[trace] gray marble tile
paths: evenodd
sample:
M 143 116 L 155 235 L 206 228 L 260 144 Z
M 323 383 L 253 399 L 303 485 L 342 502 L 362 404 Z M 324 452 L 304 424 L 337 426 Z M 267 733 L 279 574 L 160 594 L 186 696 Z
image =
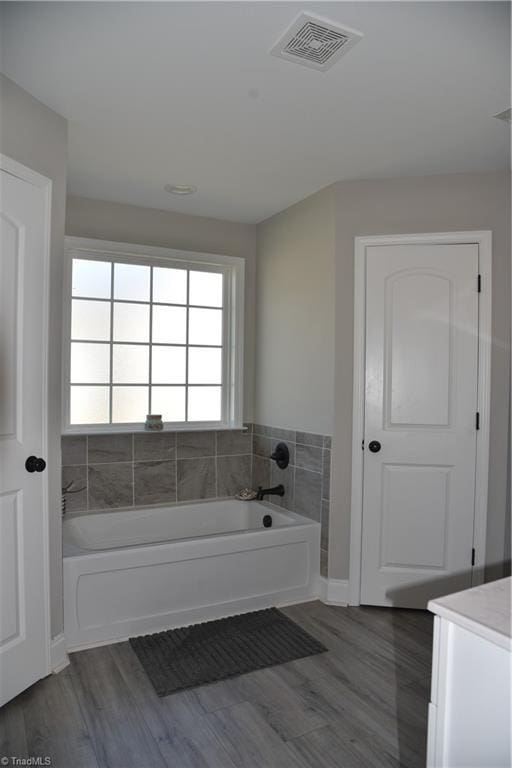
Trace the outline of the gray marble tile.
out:
M 330 450 L 332 446 L 332 439 L 330 435 L 325 435 L 324 438 L 323 443 L 323 447 Z
M 251 487 L 251 455 L 250 455 L 220 456 L 217 459 L 217 496 L 222 497 L 231 497 L 238 493 L 241 489 Z
M 271 438 L 268 436 L 263 436 L 256 434 L 253 437 L 253 453 L 256 455 L 262 456 L 269 459 L 271 452 Z
M 289 510 L 294 511 L 294 483 L 295 469 L 293 465 L 289 465 L 286 469 L 280 469 L 273 461 L 271 464 L 271 473 L 269 486 L 272 487 L 281 483 L 285 489 L 285 495 L 282 497 L 276 496 L 268 497 L 271 502 Z
M 323 435 L 319 434 L 296 431 L 296 442 L 306 445 L 311 445 L 319 447 L 323 447 Z
M 177 490 L 177 497 L 178 501 L 212 498 L 216 497 L 216 477 L 215 464 L 216 460 L 213 458 L 187 459 L 182 459 L 177 461 L 177 477 L 178 481 Z
M 321 515 L 321 494 L 322 474 L 296 467 L 295 472 L 295 510 L 296 512 L 319 522 Z
M 132 451 L 133 434 L 109 434 L 105 435 L 88 435 L 88 463 L 93 464 L 132 461 L 133 458 Z
M 128 506 L 133 505 L 133 464 L 128 463 L 117 463 L 89 465 L 88 470 L 89 509 L 104 509 Z
M 253 437 L 251 433 L 235 430 L 231 431 L 221 431 L 217 432 L 217 455 L 221 456 L 249 454 L 252 452 L 252 443 Z
M 278 444 L 282 442 L 286 444 L 288 448 L 290 457 L 290 464 L 295 465 L 295 457 L 296 453 L 295 449 L 296 449 L 295 443 L 285 440 L 277 438 L 272 438 L 271 445 L 271 453 L 274 452 Z
M 191 432 L 179 432 L 177 435 L 177 455 L 178 459 L 215 456 L 215 431 L 201 431 L 195 432 Z
M 253 455 L 252 470 L 252 487 L 256 490 L 260 487 L 270 487 L 271 467 L 271 461 L 268 459 L 257 455 Z
M 328 550 L 329 535 L 330 513 L 330 502 L 323 499 L 321 509 L 321 548 Z
M 295 466 L 311 470 L 317 472 L 322 472 L 323 449 L 309 445 L 297 444 L 295 454 Z
M 296 439 L 296 434 L 295 430 L 288 429 L 279 427 L 271 427 L 271 436 L 281 441 L 289 443 L 294 443 Z
M 134 499 L 135 505 L 145 505 L 169 502 L 176 502 L 177 498 L 176 483 L 176 461 L 146 461 L 134 464 Z
M 320 573 L 322 577 L 327 578 L 328 576 L 328 551 L 324 549 L 320 549 Z
M 172 460 L 176 458 L 176 433 L 169 432 L 148 433 L 134 434 L 134 461 L 153 461 Z
M 253 424 L 253 434 L 255 434 L 270 437 L 271 435 L 272 428 L 269 426 L 267 426 L 259 424 Z
M 323 457 L 322 472 L 323 476 L 322 489 L 322 499 L 330 500 L 330 490 L 331 468 L 331 451 L 324 448 L 323 453 Z
M 87 509 L 87 466 L 74 465 L 72 466 L 64 466 L 62 472 L 62 487 L 66 488 L 71 482 L 72 484 L 68 492 L 64 494 L 65 498 L 65 506 L 66 512 L 72 512 L 81 511 Z
M 63 436 L 61 440 L 62 460 L 62 466 L 77 465 L 84 465 L 87 461 L 87 438 L 84 434 L 79 436 Z

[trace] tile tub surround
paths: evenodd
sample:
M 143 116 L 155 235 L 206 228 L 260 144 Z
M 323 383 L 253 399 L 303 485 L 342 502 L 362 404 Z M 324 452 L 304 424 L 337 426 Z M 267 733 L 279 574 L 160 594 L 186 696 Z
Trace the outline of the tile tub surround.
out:
M 264 425 L 253 424 L 253 462 L 252 475 L 253 487 L 269 487 L 282 483 L 286 489 L 284 497 L 271 497 L 274 503 L 313 519 L 321 523 L 321 576 L 327 576 L 330 498 L 331 452 L 331 436 L 316 434 Z M 278 442 L 286 442 L 290 452 L 290 463 L 287 469 L 281 471 L 270 457 Z
M 68 512 L 109 509 L 121 507 L 139 506 L 232 496 L 244 487 L 250 487 L 252 483 L 252 435 L 250 426 L 246 429 L 223 432 L 205 431 L 176 433 L 168 432 L 62 436 L 62 474 L 63 488 L 74 480 L 74 488 L 85 488 L 82 492 L 66 494 L 66 508 Z
M 92 511 L 134 506 L 145 506 L 234 496 L 241 488 L 284 484 L 285 497 L 272 497 L 271 502 L 321 523 L 321 574 L 326 577 L 329 533 L 331 446 L 330 436 L 256 424 L 247 426 L 245 430 L 183 432 L 133 433 L 98 435 L 63 436 L 62 441 L 63 487 L 74 481 L 74 488 L 85 488 L 79 492 L 66 494 L 66 508 L 68 512 Z M 286 442 L 290 452 L 290 465 L 282 471 L 270 457 L 278 442 Z

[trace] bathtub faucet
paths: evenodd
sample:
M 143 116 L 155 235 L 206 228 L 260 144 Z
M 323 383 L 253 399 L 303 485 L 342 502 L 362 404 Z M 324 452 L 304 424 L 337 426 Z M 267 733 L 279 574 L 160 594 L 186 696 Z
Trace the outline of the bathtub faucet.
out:
M 256 495 L 257 500 L 263 500 L 265 496 L 273 495 L 284 496 L 285 492 L 285 487 L 281 484 L 280 484 L 272 488 L 264 489 L 260 486 L 258 487 L 257 496 Z

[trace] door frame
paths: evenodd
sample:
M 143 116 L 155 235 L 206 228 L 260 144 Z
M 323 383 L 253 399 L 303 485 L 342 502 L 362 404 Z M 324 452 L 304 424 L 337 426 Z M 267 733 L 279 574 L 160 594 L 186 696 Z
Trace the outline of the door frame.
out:
M 41 373 L 42 391 L 41 411 L 42 419 L 42 445 L 43 455 L 49 456 L 48 422 L 48 354 L 49 332 L 49 296 L 50 274 L 51 230 L 51 206 L 53 185 L 52 180 L 5 155 L 0 152 L 0 169 L 41 190 L 43 194 L 45 206 L 44 224 L 45 228 L 44 240 L 41 250 L 41 256 L 43 263 L 43 314 L 41 331 L 42 335 L 42 369 Z M 42 677 L 52 672 L 51 655 L 50 568 L 49 515 L 49 472 L 44 472 L 42 476 L 43 491 L 42 498 L 43 539 L 42 544 L 43 556 L 44 628 L 46 668 Z
M 371 246 L 382 246 L 412 244 L 477 244 L 479 248 L 479 270 L 481 277 L 481 292 L 479 296 L 478 387 L 478 409 L 480 417 L 476 443 L 475 506 L 473 534 L 473 546 L 475 550 L 475 563 L 472 572 L 472 585 L 482 584 L 484 579 L 487 515 L 489 453 L 492 327 L 492 232 L 488 230 L 453 232 L 355 237 L 354 313 L 353 427 L 352 432 L 352 472 L 350 528 L 349 605 L 360 605 L 362 553 L 363 484 L 364 458 L 362 447 L 365 425 L 365 361 L 366 321 L 366 249 Z

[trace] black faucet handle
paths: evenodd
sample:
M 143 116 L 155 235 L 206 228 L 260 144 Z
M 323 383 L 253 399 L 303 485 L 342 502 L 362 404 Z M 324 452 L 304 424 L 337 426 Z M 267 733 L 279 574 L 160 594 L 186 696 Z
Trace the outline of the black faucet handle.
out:
M 286 469 L 288 467 L 290 459 L 289 451 L 288 446 L 283 442 L 281 442 L 276 445 L 275 449 L 271 455 L 270 458 L 275 461 L 278 467 L 282 469 Z

